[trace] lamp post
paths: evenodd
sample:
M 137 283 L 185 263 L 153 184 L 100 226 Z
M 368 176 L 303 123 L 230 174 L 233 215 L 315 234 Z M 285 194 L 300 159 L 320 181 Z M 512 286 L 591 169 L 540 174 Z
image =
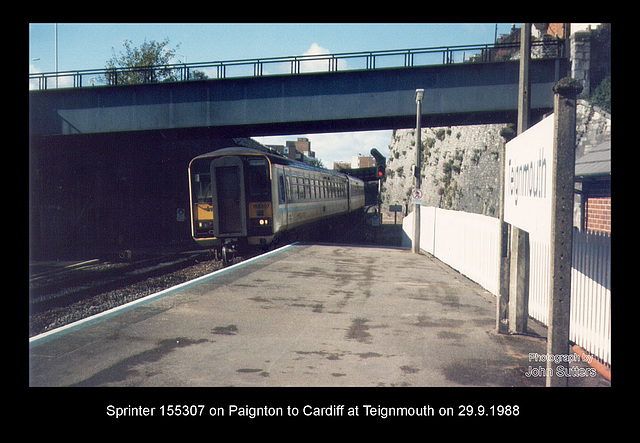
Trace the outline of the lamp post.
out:
M 55 67 L 55 71 L 56 75 L 55 78 L 56 90 L 58 87 L 58 25 L 56 22 L 54 25 L 54 51 Z
M 414 172 L 415 180 L 415 189 L 420 189 L 421 185 L 421 158 L 422 154 L 421 143 L 421 108 L 424 95 L 424 89 L 416 89 L 415 98 L 417 107 L 416 112 L 416 156 Z M 414 203 L 414 219 L 412 248 L 412 252 L 418 254 L 420 253 L 420 203 Z

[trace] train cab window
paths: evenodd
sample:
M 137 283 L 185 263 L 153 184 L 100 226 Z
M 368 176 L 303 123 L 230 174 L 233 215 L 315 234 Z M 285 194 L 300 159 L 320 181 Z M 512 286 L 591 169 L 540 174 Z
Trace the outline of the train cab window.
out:
M 250 159 L 246 169 L 246 174 L 248 182 L 248 196 L 253 201 L 257 201 L 270 200 L 270 185 L 269 172 L 266 159 L 262 158 Z
M 208 204 L 212 204 L 211 183 L 210 174 L 201 173 L 199 174 L 194 174 L 193 192 L 194 196 L 194 202 L 201 204 L 205 203 Z
M 191 181 L 192 201 L 196 204 L 205 204 L 212 205 L 212 195 L 210 171 L 210 159 L 203 158 L 205 159 L 194 159 L 190 166 Z

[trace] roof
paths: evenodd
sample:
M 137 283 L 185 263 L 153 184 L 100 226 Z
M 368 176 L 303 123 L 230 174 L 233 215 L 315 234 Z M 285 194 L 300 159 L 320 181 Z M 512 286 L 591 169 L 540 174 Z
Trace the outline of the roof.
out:
M 610 176 L 611 172 L 611 140 L 605 140 L 587 151 L 581 156 L 576 158 L 575 165 L 575 175 L 576 179 L 583 178 L 589 178 L 599 176 Z

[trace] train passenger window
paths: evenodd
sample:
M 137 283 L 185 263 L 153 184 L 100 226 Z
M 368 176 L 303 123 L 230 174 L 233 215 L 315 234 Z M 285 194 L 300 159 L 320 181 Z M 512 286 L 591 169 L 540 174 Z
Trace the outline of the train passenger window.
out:
M 278 174 L 278 185 L 279 203 L 283 205 L 286 201 L 286 193 L 285 189 L 284 178 L 282 174 Z
M 291 201 L 292 197 L 291 187 L 290 178 L 291 177 L 287 176 L 285 177 L 286 185 L 285 183 L 286 193 L 286 197 L 287 201 Z
M 292 192 L 292 197 L 294 201 L 299 199 L 299 198 L 298 177 L 294 177 L 296 176 L 292 177 L 292 184 L 291 188 Z
M 312 198 L 311 193 L 310 179 L 306 178 L 305 180 L 304 178 L 305 192 L 305 198 L 309 198 L 308 199 Z

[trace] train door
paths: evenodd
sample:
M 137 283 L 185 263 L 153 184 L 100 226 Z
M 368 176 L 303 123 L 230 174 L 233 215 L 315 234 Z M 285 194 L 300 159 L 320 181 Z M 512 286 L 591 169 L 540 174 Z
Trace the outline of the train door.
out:
M 238 236 L 246 236 L 247 232 L 246 221 L 246 213 L 243 163 L 239 157 L 230 156 L 215 158 L 211 163 L 211 175 L 214 215 L 214 227 L 215 235 L 220 238 Z

